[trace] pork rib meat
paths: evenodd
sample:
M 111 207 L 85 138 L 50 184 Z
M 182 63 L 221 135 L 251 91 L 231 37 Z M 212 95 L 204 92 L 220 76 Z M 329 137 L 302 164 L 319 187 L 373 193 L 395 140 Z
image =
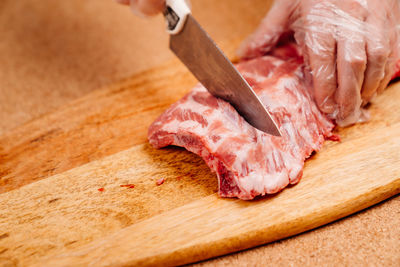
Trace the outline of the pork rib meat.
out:
M 219 188 L 219 195 L 223 197 L 236 197 L 247 200 L 252 199 L 256 196 L 275 193 L 281 190 L 289 184 L 298 183 L 302 175 L 302 171 L 305 159 L 315 150 L 319 150 L 326 138 L 334 139 L 337 137 L 331 133 L 334 125 L 326 116 L 319 111 L 308 90 L 309 86 L 305 82 L 302 69 L 303 63 L 302 58 L 298 54 L 295 46 L 289 45 L 275 50 L 274 54 L 239 63 L 237 67 L 244 77 L 249 83 L 266 106 L 276 122 L 282 134 L 281 138 L 266 134 L 249 125 L 236 111 L 230 104 L 209 94 L 207 90 L 199 84 L 193 90 L 163 113 L 149 128 L 148 137 L 151 144 L 157 148 L 173 145 L 184 147 L 188 150 L 201 156 L 212 170 L 217 173 Z

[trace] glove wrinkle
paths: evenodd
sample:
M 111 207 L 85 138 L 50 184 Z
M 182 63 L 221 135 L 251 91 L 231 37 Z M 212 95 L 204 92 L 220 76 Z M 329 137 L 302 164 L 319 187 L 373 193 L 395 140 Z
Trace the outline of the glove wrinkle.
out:
M 241 46 L 239 50 L 239 56 L 243 58 L 250 58 L 268 53 L 275 46 L 283 33 L 292 32 L 304 58 L 305 66 L 304 70 L 310 72 L 304 76 L 311 77 L 314 97 L 320 109 L 334 119 L 339 125 L 344 126 L 366 120 L 369 115 L 361 108 L 372 100 L 374 96 L 382 92 L 386 87 L 394 73 L 394 67 L 400 55 L 400 5 L 398 0 L 298 0 L 294 1 L 286 0 L 277 0 L 254 34 L 247 39 Z

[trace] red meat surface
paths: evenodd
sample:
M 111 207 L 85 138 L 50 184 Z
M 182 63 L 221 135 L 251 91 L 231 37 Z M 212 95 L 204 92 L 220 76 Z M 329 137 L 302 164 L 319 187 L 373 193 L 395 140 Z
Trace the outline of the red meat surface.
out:
M 310 87 L 307 83 L 303 73 L 303 61 L 295 45 L 291 44 L 275 49 L 270 55 L 239 63 L 236 66 L 263 102 L 278 125 L 282 134 L 281 138 L 269 135 L 254 128 L 243 119 L 229 103 L 214 97 L 203 87 L 199 84 L 193 90 L 163 113 L 149 128 L 148 137 L 150 142 L 155 148 L 159 148 L 171 145 L 181 146 L 203 158 L 212 171 L 217 174 L 219 187 L 219 195 L 223 197 L 237 197 L 241 199 L 248 200 L 260 195 L 277 193 L 289 184 L 297 184 L 301 178 L 305 159 L 310 156 L 313 151 L 318 151 L 326 139 L 339 140 L 333 133 L 334 123 L 323 114 L 317 107 L 312 98 Z M 399 75 L 400 64 L 395 74 Z
M 237 197 L 243 199 L 251 199 L 258 195 L 262 195 L 276 193 L 288 185 L 297 183 L 301 178 L 304 161 L 315 150 L 320 149 L 325 139 L 333 137 L 332 131 L 334 124 L 321 113 L 315 105 L 304 81 L 302 67 L 302 60 L 294 46 L 290 45 L 276 50 L 274 55 L 262 57 L 241 63 L 237 65 L 238 69 L 253 88 L 267 108 L 277 123 L 282 134 L 281 138 L 272 136 L 262 132 L 249 125 L 236 111 L 230 104 L 214 97 L 201 85 L 197 85 L 192 91 L 162 114 L 150 127 L 148 135 L 150 143 L 157 148 L 173 145 L 184 147 L 188 150 L 201 156 L 212 170 L 217 174 L 219 185 L 219 195 L 225 197 Z
M 400 60 L 396 62 L 398 63 L 396 64 L 394 74 L 392 78 L 393 79 L 400 77 Z

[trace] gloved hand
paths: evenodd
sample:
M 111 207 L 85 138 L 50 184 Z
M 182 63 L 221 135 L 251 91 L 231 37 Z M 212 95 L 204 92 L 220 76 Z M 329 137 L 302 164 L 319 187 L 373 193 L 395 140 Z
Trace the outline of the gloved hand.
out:
M 165 4 L 165 0 L 117 0 L 115 1 L 121 4 L 130 5 L 133 12 L 139 15 L 148 16 L 156 15 L 157 14 L 163 11 Z
M 294 38 L 299 45 L 304 57 L 306 66 L 312 76 L 314 97 L 320 109 L 335 119 L 339 125 L 345 126 L 362 120 L 363 113 L 361 107 L 369 102 L 373 96 L 385 89 L 394 72 L 394 65 L 399 57 L 400 43 L 400 19 L 399 0 L 276 0 L 274 5 L 255 33 L 246 40 L 239 49 L 239 55 L 243 58 L 250 58 L 264 54 L 274 47 L 283 34 L 294 33 Z

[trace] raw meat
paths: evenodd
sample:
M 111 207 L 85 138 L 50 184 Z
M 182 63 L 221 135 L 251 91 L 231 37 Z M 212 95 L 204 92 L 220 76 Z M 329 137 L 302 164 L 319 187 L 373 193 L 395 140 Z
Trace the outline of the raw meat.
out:
M 149 128 L 148 137 L 151 144 L 157 148 L 173 145 L 184 147 L 188 150 L 201 156 L 212 170 L 217 173 L 219 188 L 219 195 L 223 197 L 236 197 L 246 200 L 252 199 L 259 195 L 272 194 L 280 191 L 289 184 L 296 184 L 300 180 L 305 159 L 310 156 L 312 152 L 320 149 L 325 139 L 339 140 L 332 132 L 334 125 L 316 106 L 308 89 L 311 85 L 307 84 L 302 72 L 303 62 L 295 45 L 290 44 L 274 50 L 271 54 L 238 64 L 237 67 L 266 106 L 278 125 L 282 134 L 282 138 L 275 137 L 264 133 L 254 128 L 243 119 L 230 104 L 209 94 L 206 89 L 199 84 L 188 94 L 162 114 Z
M 276 193 L 288 185 L 297 183 L 301 179 L 304 160 L 315 150 L 320 149 L 325 138 L 333 138 L 331 131 L 334 126 L 318 109 L 314 103 L 303 81 L 302 60 L 294 46 L 286 46 L 275 51 L 274 56 L 265 56 L 238 64 L 237 67 L 261 99 L 266 105 L 282 132 L 282 138 L 275 137 L 264 133 L 254 128 L 245 121 L 230 104 L 209 94 L 204 87 L 198 85 L 182 99 L 173 105 L 151 125 L 148 135 L 151 144 L 157 148 L 172 145 L 181 146 L 203 158 L 211 169 L 217 173 L 219 184 L 219 195 L 225 197 L 237 197 L 243 199 L 251 199 L 258 195 L 262 195 Z
M 393 74 L 392 79 L 394 79 L 400 77 L 400 60 L 398 61 L 397 62 L 397 63 L 395 67 L 394 76 Z

